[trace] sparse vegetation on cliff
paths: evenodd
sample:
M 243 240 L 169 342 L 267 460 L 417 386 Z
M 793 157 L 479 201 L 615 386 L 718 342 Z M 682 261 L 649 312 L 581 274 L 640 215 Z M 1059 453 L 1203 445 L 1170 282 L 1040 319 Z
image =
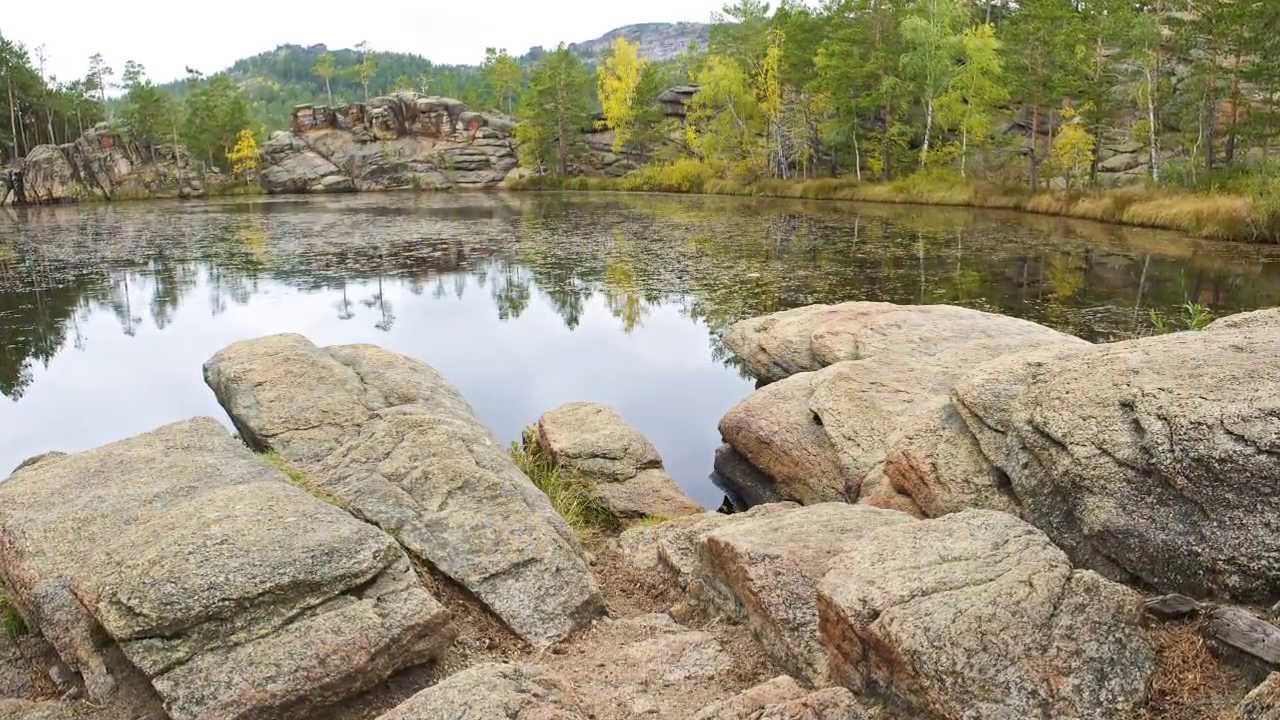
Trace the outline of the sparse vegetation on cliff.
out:
M 0 632 L 7 633 L 11 638 L 26 634 L 28 630 L 24 620 L 13 605 L 7 595 L 0 591 Z

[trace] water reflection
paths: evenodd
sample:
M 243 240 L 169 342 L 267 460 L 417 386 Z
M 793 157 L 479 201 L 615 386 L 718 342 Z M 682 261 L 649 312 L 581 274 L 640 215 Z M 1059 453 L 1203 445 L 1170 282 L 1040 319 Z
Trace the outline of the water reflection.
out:
M 455 381 L 501 438 L 516 438 L 521 426 L 560 401 L 591 399 L 614 403 L 656 441 L 676 476 L 700 501 L 715 504 L 715 493 L 706 482 L 718 415 L 748 392 L 751 384 L 728 365 L 717 334 L 742 317 L 805 304 L 855 299 L 956 303 L 1026 317 L 1099 341 L 1143 332 L 1151 309 L 1167 311 L 1190 299 L 1226 312 L 1276 304 L 1280 286 L 1272 249 L 1188 241 L 1171 234 L 990 212 L 704 198 L 466 194 L 396 195 L 186 204 L 156 203 L 32 209 L 0 215 L 0 394 L 0 474 L 35 451 L 87 447 L 192 414 L 222 414 L 199 379 L 199 363 L 229 341 L 272 332 L 303 331 L 318 342 L 375 342 L 426 359 Z

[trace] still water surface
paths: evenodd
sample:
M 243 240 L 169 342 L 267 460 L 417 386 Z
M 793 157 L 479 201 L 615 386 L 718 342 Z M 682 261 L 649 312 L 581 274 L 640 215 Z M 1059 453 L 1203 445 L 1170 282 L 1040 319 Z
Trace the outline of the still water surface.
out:
M 139 203 L 0 210 L 0 478 L 26 456 L 51 449 L 82 450 L 193 415 L 211 415 L 230 425 L 201 378 L 201 362 L 231 341 L 279 332 L 301 332 L 319 344 L 370 342 L 425 360 L 456 384 L 499 438 L 509 442 L 544 411 L 569 400 L 593 400 L 611 404 L 656 443 L 675 479 L 697 500 L 715 507 L 721 496 L 708 479 L 719 417 L 753 388 L 726 355 L 717 337 L 729 323 L 753 315 L 811 303 L 868 300 L 957 303 L 1035 320 L 1098 341 L 1145 332 L 1152 310 L 1173 315 L 1186 300 L 1209 305 L 1219 314 L 1280 304 L 1280 253 L 1276 249 L 1188 240 L 1175 234 L 989 211 L 667 196 L 458 193 Z

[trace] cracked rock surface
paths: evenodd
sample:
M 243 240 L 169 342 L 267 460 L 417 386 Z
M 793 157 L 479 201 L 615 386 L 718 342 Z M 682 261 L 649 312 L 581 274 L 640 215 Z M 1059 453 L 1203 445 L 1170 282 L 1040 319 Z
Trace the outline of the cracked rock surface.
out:
M 1040 531 L 1006 513 L 972 509 L 940 519 L 898 523 L 874 529 L 835 561 L 819 586 L 817 599 L 821 640 L 829 651 L 832 678 L 857 692 L 878 693 L 945 719 L 977 718 L 1007 720 L 1042 717 L 1096 720 L 1124 717 L 1145 701 L 1147 683 L 1155 664 L 1154 648 L 1136 623 L 1137 594 L 1090 571 L 1073 571 L 1065 555 Z
M 405 554 L 390 536 L 288 483 L 284 475 L 263 463 L 213 419 L 198 417 L 93 450 L 30 465 L 0 484 L 0 572 L 19 606 L 70 668 L 80 673 L 90 698 L 105 701 L 122 681 L 111 652 L 118 647 L 132 671 L 142 672 L 174 720 L 259 718 L 276 712 L 331 703 L 376 684 L 397 670 L 435 659 L 453 639 L 447 611 L 421 587 Z
M 1076 562 L 1114 579 L 1198 597 L 1215 596 L 1272 603 L 1280 586 L 1280 355 L 1279 310 L 1223 320 L 1203 332 L 1188 332 L 1099 346 L 1081 354 L 1016 357 L 980 370 L 957 389 L 956 397 L 968 422 L 993 464 L 1006 474 L 1027 520 L 1045 531 Z
M 485 426 L 478 421 L 461 395 L 427 364 L 374 346 L 360 345 L 319 348 L 300 335 L 278 335 L 236 343 L 219 352 L 205 364 L 205 379 L 246 440 L 256 448 L 273 450 L 356 516 L 386 530 L 410 552 L 461 584 L 513 630 L 536 647 L 546 647 L 586 624 L 601 611 L 600 595 L 573 533 Z

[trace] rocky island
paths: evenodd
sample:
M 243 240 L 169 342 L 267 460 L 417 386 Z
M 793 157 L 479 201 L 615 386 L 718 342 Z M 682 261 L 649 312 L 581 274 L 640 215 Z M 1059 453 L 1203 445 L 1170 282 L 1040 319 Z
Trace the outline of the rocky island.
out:
M 850 303 L 802 308 L 737 323 L 726 341 L 762 387 L 725 415 L 716 467 L 739 512 L 705 513 L 671 482 L 653 445 L 608 406 L 576 402 L 547 412 L 525 436 L 562 481 L 583 487 L 616 520 L 589 535 L 557 514 L 557 492 L 517 465 L 446 379 L 420 361 L 368 345 L 318 347 L 300 335 L 276 335 L 232 344 L 204 363 L 204 378 L 240 435 L 237 440 L 212 418 L 195 418 L 73 455 L 51 452 L 23 463 L 0 487 L 0 575 L 9 620 L 0 634 L 0 718 L 234 720 L 265 718 L 676 718 L 777 720 L 1276 717 L 1280 633 L 1266 610 L 1277 600 L 1277 392 L 1280 310 L 1223 318 L 1206 329 L 1097 346 L 1025 321 L 957 307 Z

